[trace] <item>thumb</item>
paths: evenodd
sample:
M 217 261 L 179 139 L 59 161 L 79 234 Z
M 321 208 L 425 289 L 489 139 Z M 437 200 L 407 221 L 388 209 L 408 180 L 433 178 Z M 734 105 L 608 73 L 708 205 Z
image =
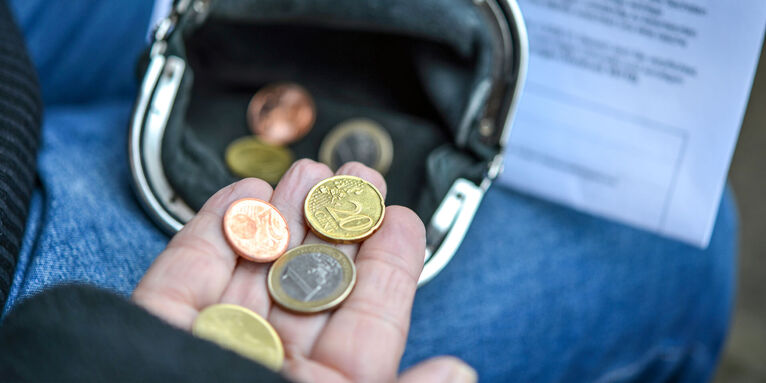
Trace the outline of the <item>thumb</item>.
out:
M 460 359 L 449 356 L 441 356 L 429 359 L 410 368 L 401 375 L 399 379 L 399 383 L 413 383 L 417 382 L 430 383 L 474 383 L 478 381 L 478 376 L 476 371 L 471 367 Z

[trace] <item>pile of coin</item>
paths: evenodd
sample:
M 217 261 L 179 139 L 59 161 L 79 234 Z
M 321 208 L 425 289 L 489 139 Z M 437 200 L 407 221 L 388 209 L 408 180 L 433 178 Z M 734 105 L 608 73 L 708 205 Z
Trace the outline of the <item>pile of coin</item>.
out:
M 305 244 L 286 251 L 289 243 L 289 233 L 287 221 L 277 208 L 265 201 L 255 198 L 244 198 L 231 203 L 223 218 L 223 232 L 234 253 L 250 261 L 262 263 L 274 262 L 269 269 L 266 286 L 273 301 L 283 308 L 298 313 L 317 313 L 337 307 L 349 296 L 356 282 L 356 270 L 353 260 L 337 248 L 328 244 Z M 358 177 L 341 174 L 321 181 L 309 191 L 304 203 L 304 219 L 316 235 L 332 243 L 349 243 L 362 241 L 372 235 L 381 225 L 384 217 L 385 205 L 382 195 L 374 185 Z M 280 370 L 284 357 L 284 350 L 278 334 L 264 318 L 244 307 L 228 304 L 219 304 L 208 307 L 199 314 L 193 325 L 194 334 L 263 364 L 275 370 Z
M 294 83 L 278 83 L 265 86 L 252 97 L 247 109 L 247 123 L 252 135 L 239 138 L 228 145 L 225 155 L 225 161 L 230 171 L 236 176 L 261 178 L 273 185 L 277 184 L 294 160 L 294 154 L 285 146 L 300 140 L 313 128 L 316 118 L 316 106 L 310 93 L 303 87 Z M 374 121 L 366 118 L 355 118 L 342 122 L 328 133 L 321 144 L 318 158 L 334 170 L 347 161 L 357 161 L 371 167 L 384 174 L 389 170 L 393 157 L 393 147 L 391 137 L 381 125 Z
M 299 85 L 291 83 L 281 83 L 265 86 L 254 95 L 247 108 L 247 122 L 253 135 L 240 138 L 230 143 L 226 150 L 225 161 L 231 172 L 239 177 L 256 177 L 275 185 L 293 162 L 294 157 L 291 151 L 284 146 L 301 138 L 311 130 L 315 121 L 316 109 L 313 100 L 308 91 Z

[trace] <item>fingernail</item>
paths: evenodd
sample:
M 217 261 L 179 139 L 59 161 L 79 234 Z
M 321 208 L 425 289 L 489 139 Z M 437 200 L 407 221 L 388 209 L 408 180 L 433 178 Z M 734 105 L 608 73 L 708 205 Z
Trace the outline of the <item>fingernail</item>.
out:
M 453 371 L 448 382 L 453 383 L 474 383 L 478 382 L 478 374 L 472 367 L 467 364 L 463 363 L 458 363 L 453 367 Z

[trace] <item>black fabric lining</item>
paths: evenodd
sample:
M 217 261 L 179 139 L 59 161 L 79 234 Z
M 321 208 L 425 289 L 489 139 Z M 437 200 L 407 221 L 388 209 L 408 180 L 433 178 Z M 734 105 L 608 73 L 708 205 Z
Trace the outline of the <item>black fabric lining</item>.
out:
M 469 55 L 475 42 L 476 34 L 481 32 L 482 20 L 473 12 L 475 8 L 471 0 L 278 0 L 219 0 L 213 3 L 212 14 L 218 18 L 248 22 L 269 23 L 280 23 L 292 25 L 311 25 L 335 28 L 349 32 L 360 31 L 370 31 L 408 35 L 417 38 L 446 44 L 462 55 Z
M 14 23 L 6 2 L 0 0 L 0 199 L 0 261 L 0 307 L 5 304 L 12 281 L 17 258 L 20 250 L 28 206 L 33 188 L 35 177 L 35 163 L 40 131 L 42 107 L 36 75 L 23 43 L 23 38 Z

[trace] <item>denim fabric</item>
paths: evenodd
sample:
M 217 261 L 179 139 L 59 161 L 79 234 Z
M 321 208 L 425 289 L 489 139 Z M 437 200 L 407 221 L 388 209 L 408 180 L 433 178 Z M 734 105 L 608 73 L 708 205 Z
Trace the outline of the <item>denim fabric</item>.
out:
M 60 281 L 76 280 L 85 281 L 126 293 L 131 291 L 153 259 L 164 247 L 167 237 L 158 231 L 141 209 L 132 191 L 127 156 L 126 129 L 132 103 L 126 100 L 118 103 L 93 104 L 86 106 L 48 107 L 43 128 L 43 142 L 38 161 L 38 173 L 42 184 L 33 201 L 22 250 L 9 299 L 11 305 L 21 296 L 27 295 Z
M 477 368 L 483 381 L 704 381 L 711 376 L 728 326 L 734 292 L 737 220 L 730 192 L 725 193 L 710 246 L 701 250 L 494 186 L 489 191 L 457 256 L 437 278 L 418 291 L 403 368 L 432 355 L 449 354 L 459 356 Z M 47 104 L 38 169 L 41 184 L 33 197 L 21 256 L 6 311 L 22 298 L 62 281 L 86 281 L 128 295 L 168 239 L 154 226 L 140 208 L 131 189 L 126 147 L 126 131 L 132 103 L 131 67 L 144 39 L 151 1 L 133 2 L 82 1 L 63 14 L 57 3 L 40 0 L 16 0 L 12 2 L 41 74 Z M 86 71 L 92 53 L 98 55 L 93 72 Z M 57 35 L 77 36 L 65 44 Z
M 144 48 L 153 0 L 106 1 L 96 0 L 56 1 L 34 0 L 10 0 L 9 4 L 28 43 L 29 52 L 38 70 L 45 105 L 82 103 L 114 99 L 126 100 L 134 96 L 136 60 L 140 51 Z
M 565 382 L 598 381 L 611 382 L 706 381 L 712 373 L 729 324 L 735 279 L 736 225 L 735 207 L 729 191 L 724 197 L 710 246 L 705 251 L 495 187 L 488 193 L 457 256 L 436 279 L 417 292 L 410 338 L 404 360 L 407 365 L 430 355 L 445 353 L 455 355 L 478 367 L 482 377 L 489 381 L 561 381 Z

